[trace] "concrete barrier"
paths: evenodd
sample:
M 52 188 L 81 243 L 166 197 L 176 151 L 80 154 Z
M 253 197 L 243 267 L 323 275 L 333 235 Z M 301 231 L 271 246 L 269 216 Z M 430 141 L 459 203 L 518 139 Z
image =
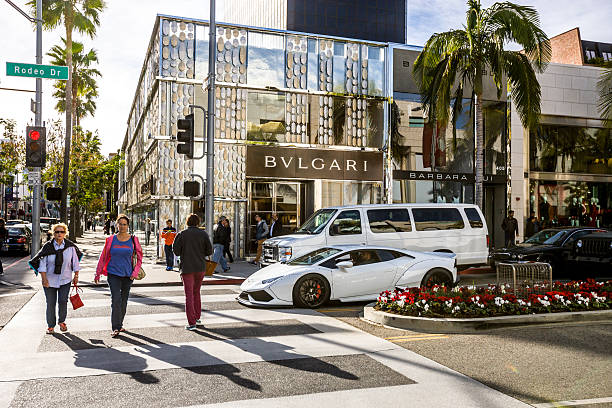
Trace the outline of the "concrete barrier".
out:
M 434 318 L 407 316 L 379 311 L 374 309 L 375 302 L 364 306 L 363 320 L 367 322 L 384 325 L 389 327 L 428 333 L 437 333 L 460 334 L 481 332 L 489 330 L 534 325 L 563 324 L 590 322 L 612 321 L 612 310 L 585 311 L 505 316 L 478 318 Z

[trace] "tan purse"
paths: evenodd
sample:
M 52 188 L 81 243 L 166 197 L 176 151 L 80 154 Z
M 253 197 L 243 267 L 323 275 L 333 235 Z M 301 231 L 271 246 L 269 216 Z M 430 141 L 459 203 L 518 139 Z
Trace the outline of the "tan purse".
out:
M 132 265 L 133 269 L 135 269 L 137 264 L 137 254 L 135 249 L 135 245 L 134 238 L 132 235 L 131 237 L 134 248 L 132 256 Z M 138 272 L 138 274 L 136 278 L 135 276 L 135 280 L 141 280 L 146 276 L 146 272 L 142 269 L 142 265 Z
M 218 263 L 209 260 L 205 260 L 205 267 L 206 265 L 205 272 L 205 276 L 212 276 L 218 264 Z

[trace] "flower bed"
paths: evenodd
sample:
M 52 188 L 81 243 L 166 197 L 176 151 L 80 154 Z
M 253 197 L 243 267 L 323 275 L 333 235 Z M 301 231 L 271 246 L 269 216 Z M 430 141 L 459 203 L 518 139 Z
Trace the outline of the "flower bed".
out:
M 467 318 L 546 313 L 582 311 L 612 309 L 612 281 L 598 282 L 590 279 L 585 282 L 554 283 L 552 291 L 541 293 L 532 293 L 525 296 L 515 295 L 508 286 L 500 286 L 490 285 L 486 287 L 467 286 L 452 288 L 446 288 L 442 286 L 434 286 L 430 288 L 412 288 L 405 290 L 384 291 L 380 295 L 374 308 L 376 310 L 404 315 L 425 317 L 452 318 Z M 539 291 L 546 286 L 536 284 L 535 291 Z

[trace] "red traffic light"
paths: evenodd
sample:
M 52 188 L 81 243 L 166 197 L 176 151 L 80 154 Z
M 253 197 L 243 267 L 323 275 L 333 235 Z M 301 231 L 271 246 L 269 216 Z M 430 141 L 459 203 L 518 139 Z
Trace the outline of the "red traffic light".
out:
M 35 130 L 31 130 L 29 134 L 29 138 L 33 140 L 38 140 L 40 138 L 40 134 L 39 131 Z

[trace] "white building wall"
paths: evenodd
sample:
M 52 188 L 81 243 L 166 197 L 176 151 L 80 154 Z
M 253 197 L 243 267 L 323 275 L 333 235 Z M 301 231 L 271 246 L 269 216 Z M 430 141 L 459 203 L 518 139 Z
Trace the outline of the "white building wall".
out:
M 287 30 L 287 0 L 225 0 L 220 10 L 217 19 L 220 22 L 251 26 Z
M 540 114 L 584 119 L 587 127 L 587 119 L 601 119 L 597 109 L 598 95 L 596 84 L 603 70 L 597 67 L 572 65 L 551 63 L 544 73 L 536 75 L 541 86 L 542 97 Z M 523 232 L 529 209 L 529 180 L 525 175 L 529 170 L 529 130 L 523 127 L 515 106 L 513 102 L 511 117 L 511 164 L 512 168 L 511 175 L 511 206 L 519 223 L 519 236 L 523 238 Z

